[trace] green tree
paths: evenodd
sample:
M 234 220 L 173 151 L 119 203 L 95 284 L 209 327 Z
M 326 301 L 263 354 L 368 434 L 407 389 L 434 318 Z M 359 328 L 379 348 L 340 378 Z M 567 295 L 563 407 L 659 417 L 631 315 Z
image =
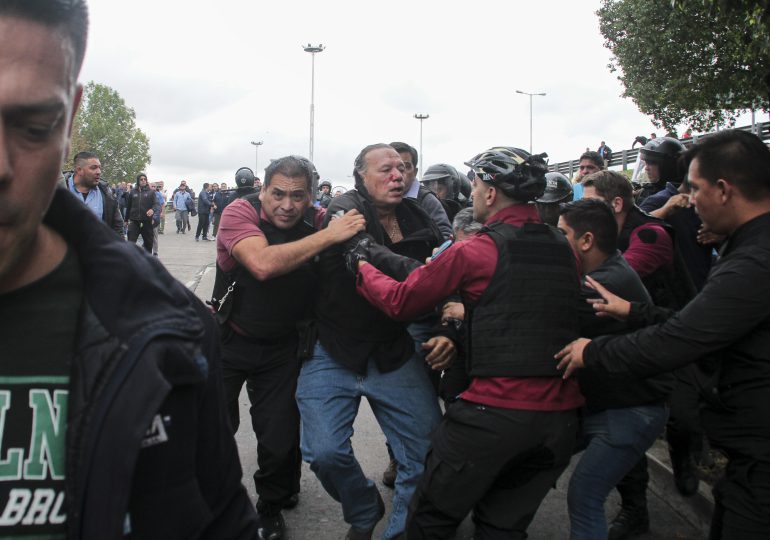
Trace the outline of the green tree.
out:
M 614 57 L 609 65 L 610 70 L 619 73 L 619 78 L 625 87 L 624 97 L 630 97 L 643 113 L 653 116 L 656 125 L 670 130 L 681 124 L 690 124 L 694 129 L 704 131 L 726 122 L 733 125 L 738 114 L 752 109 L 766 111 L 770 108 L 770 49 L 767 32 L 767 0 L 605 0 L 598 12 L 601 33 Z
M 82 102 L 74 120 L 70 155 L 67 165 L 71 166 L 74 155 L 82 151 L 91 151 L 98 155 L 102 165 L 102 177 L 109 182 L 124 181 L 132 181 L 137 173 L 144 170 L 151 161 L 149 149 L 149 140 L 146 134 L 136 126 L 134 109 L 128 107 L 118 92 L 108 86 L 91 82 L 85 86 Z

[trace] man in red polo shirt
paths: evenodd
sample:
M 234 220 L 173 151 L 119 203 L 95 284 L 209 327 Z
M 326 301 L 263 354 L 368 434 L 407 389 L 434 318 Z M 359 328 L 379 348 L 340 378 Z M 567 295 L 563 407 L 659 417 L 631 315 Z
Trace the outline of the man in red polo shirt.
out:
M 535 205 L 528 203 L 544 192 L 547 167 L 543 159 L 516 148 L 495 147 L 477 156 L 467 164 L 476 172 L 473 189 L 474 218 L 487 226 L 477 235 L 446 250 L 428 264 L 413 271 L 404 282 L 397 282 L 366 263 L 367 251 L 360 246 L 351 253 L 359 259 L 358 290 L 367 300 L 393 318 L 409 320 L 430 310 L 446 297 L 459 291 L 466 307 L 465 322 L 468 332 L 468 372 L 472 379 L 470 386 L 450 408 L 434 435 L 424 475 L 411 502 L 406 531 L 409 539 L 449 538 L 468 513 L 473 509 L 477 538 L 523 537 L 542 499 L 569 463 L 577 428 L 577 409 L 584 403 L 576 382 L 560 381 L 549 353 L 578 333 L 579 283 L 575 257 L 564 237 L 556 230 L 541 223 Z

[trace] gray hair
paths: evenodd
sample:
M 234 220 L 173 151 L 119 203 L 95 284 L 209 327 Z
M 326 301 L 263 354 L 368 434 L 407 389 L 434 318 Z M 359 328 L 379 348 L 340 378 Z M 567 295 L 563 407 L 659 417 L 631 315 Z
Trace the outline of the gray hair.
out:
M 369 145 L 362 149 L 354 161 L 354 171 L 353 173 L 356 187 L 363 185 L 363 176 L 367 170 L 366 155 L 372 151 L 383 148 L 392 148 L 391 145 L 383 143 L 377 143 L 375 144 Z
M 475 234 L 481 230 L 484 224 L 474 220 L 473 215 L 473 208 L 464 208 L 455 215 L 452 225 L 454 233 L 463 232 L 466 234 L 471 235 Z

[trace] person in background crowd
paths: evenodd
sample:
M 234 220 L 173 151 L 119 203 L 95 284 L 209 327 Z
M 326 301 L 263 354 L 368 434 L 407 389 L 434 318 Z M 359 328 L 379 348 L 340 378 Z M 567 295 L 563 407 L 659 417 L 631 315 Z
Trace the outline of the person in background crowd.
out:
M 545 174 L 546 182 L 546 188 L 543 194 L 535 200 L 540 218 L 542 222 L 553 226 L 557 226 L 560 211 L 559 207 L 561 203 L 572 200 L 573 196 L 573 187 L 567 178 L 559 172 L 549 172 Z
M 332 197 L 330 193 L 332 188 L 331 182 L 327 180 L 323 180 L 319 185 L 319 191 L 317 201 L 319 206 L 323 208 L 328 208 L 328 206 L 331 201 Z
M 123 237 L 124 224 L 117 199 L 110 191 L 105 182 L 101 180 L 101 164 L 96 154 L 89 152 L 80 152 L 73 159 L 75 169 L 72 175 L 67 181 L 68 189 L 82 200 L 96 216 L 116 232 L 119 236 Z
M 160 230 L 164 219 L 165 211 L 165 199 L 161 191 L 161 186 L 156 183 L 153 186 L 154 192 L 160 206 L 160 210 L 157 214 L 153 215 L 153 237 L 152 254 L 157 257 L 159 253 L 159 234 L 161 234 Z
M 141 233 L 144 248 L 148 253 L 152 253 L 153 247 L 153 226 L 154 216 L 160 213 L 160 206 L 155 191 L 150 188 L 146 174 L 142 173 L 137 175 L 136 187 L 129 194 L 126 212 L 128 220 L 128 229 L 127 238 L 129 242 L 135 243 Z
M 665 189 L 667 182 L 673 182 L 679 185 L 684 175 L 683 171 L 678 171 L 677 160 L 685 148 L 678 140 L 668 137 L 652 139 L 640 149 L 640 156 L 641 160 L 639 166 L 644 169 L 648 182 L 643 184 L 641 189 L 634 193 L 637 205 L 643 205 L 646 198 Z
M 421 185 L 421 183 L 416 181 L 418 170 L 418 154 L 415 148 L 403 142 L 392 142 L 390 144 L 399 154 L 404 164 L 404 182 L 405 196 L 417 200 L 438 227 L 445 240 L 451 236 L 451 225 L 446 213 L 437 197 Z M 422 194 L 419 190 L 423 187 Z
M 174 192 L 172 200 L 175 213 L 175 218 L 177 231 L 175 232 L 178 233 L 186 234 L 186 230 L 189 229 L 189 207 L 192 206 L 192 198 L 186 187 L 186 182 L 183 180 L 179 187 Z
M 209 225 L 209 219 L 212 206 L 211 196 L 209 190 L 209 183 L 204 183 L 198 197 L 198 206 L 197 210 L 198 214 L 198 224 L 196 230 L 195 240 L 198 241 L 201 237 L 205 241 L 209 241 L 208 235 Z
M 582 179 L 586 176 L 604 169 L 604 161 L 598 153 L 588 150 L 580 156 L 578 167 L 578 173 L 573 180 L 573 200 L 580 200 L 583 196 L 583 192 Z

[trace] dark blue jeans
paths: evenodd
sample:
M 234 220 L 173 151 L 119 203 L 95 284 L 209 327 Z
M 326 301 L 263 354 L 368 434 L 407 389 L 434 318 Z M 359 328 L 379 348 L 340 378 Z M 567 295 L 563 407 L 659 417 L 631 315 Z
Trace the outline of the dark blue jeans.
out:
M 568 504 L 571 529 L 570 540 L 607 538 L 608 533 L 604 507 L 605 501 L 610 492 L 629 470 L 634 466 L 663 430 L 668 417 L 668 408 L 664 405 L 646 405 L 641 406 L 606 410 L 585 416 L 583 424 L 583 445 L 585 449 L 571 477 L 568 490 Z
M 327 492 L 341 504 L 345 521 L 357 529 L 364 530 L 372 528 L 381 518 L 376 485 L 364 473 L 353 453 L 351 442 L 354 422 L 362 396 L 366 397 L 398 463 L 391 517 L 382 535 L 383 540 L 395 538 L 403 532 L 409 503 L 424 468 L 424 461 L 429 445 L 429 434 L 440 421 L 440 411 L 437 398 L 428 380 L 422 361 L 415 355 L 404 365 L 392 372 L 380 373 L 373 360 L 369 360 L 366 376 L 359 375 L 338 364 L 320 344 L 316 344 L 313 356 L 302 365 L 296 395 L 301 417 L 301 449 L 304 460 L 308 462 Z

